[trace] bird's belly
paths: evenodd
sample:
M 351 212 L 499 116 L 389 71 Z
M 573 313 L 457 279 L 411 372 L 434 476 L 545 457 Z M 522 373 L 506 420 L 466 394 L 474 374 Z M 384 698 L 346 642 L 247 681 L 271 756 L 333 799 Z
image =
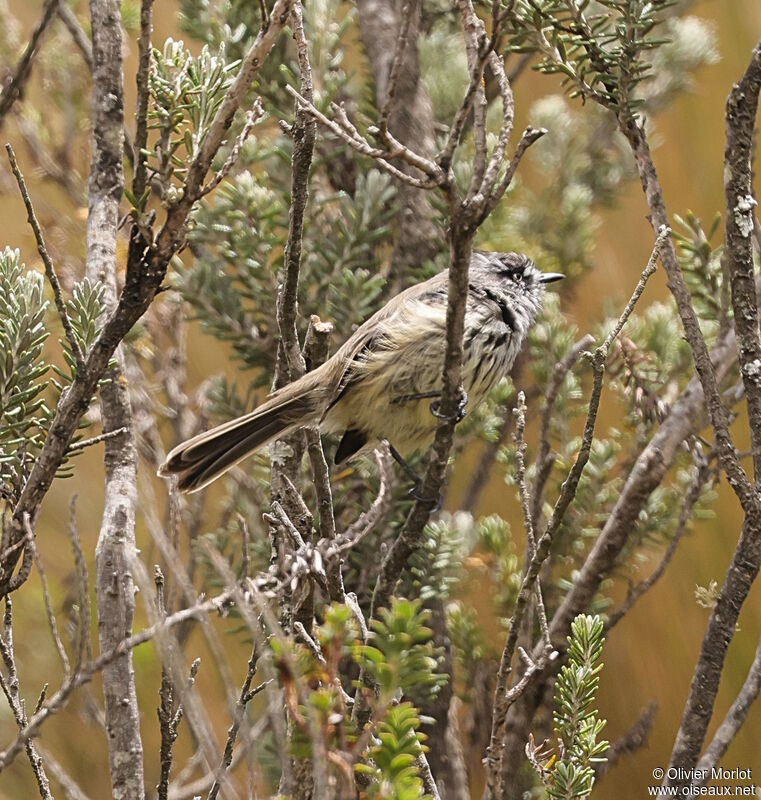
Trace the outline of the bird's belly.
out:
M 440 400 L 436 395 L 441 391 L 442 364 L 438 361 L 428 363 L 413 373 L 405 371 L 400 365 L 368 375 L 347 390 L 341 399 L 328 411 L 322 425 L 325 432 L 341 432 L 345 430 L 357 430 L 367 435 L 370 445 L 387 438 L 404 457 L 430 445 L 440 420 L 431 412 L 431 404 Z M 471 347 L 465 349 L 462 370 L 463 389 L 468 393 L 467 413 L 472 411 L 484 401 L 499 380 L 507 374 L 515 355 L 509 347 L 485 349 Z M 428 394 L 435 396 L 419 397 Z

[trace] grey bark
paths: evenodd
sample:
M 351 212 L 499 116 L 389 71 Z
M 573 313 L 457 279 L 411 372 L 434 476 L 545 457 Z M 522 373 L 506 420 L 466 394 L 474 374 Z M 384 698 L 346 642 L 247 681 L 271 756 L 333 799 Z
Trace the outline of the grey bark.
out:
M 132 412 L 127 385 L 122 376 L 123 357 L 119 346 L 115 352 L 116 365 L 107 371 L 109 382 L 101 388 L 101 415 L 104 432 L 123 428 L 126 432 L 105 441 L 105 505 L 96 551 L 96 590 L 100 652 L 107 652 L 132 632 L 135 588 L 130 568 L 136 556 L 135 535 L 135 514 L 137 499 L 137 452 L 132 426 Z M 89 198 L 86 271 L 89 279 L 104 283 L 107 310 L 111 312 L 117 305 L 116 271 L 116 253 L 119 204 L 123 189 L 123 115 L 122 38 L 119 0 L 90 0 L 93 38 L 93 136 Z M 103 682 L 112 794 L 117 800 L 141 800 L 144 796 L 143 754 L 132 655 L 131 650 L 103 669 Z

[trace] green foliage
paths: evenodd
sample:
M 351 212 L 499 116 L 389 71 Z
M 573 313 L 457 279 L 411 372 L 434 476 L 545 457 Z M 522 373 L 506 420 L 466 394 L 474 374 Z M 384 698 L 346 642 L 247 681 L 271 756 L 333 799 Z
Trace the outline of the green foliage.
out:
M 638 85 L 652 74 L 651 52 L 665 42 L 653 33 L 672 2 L 651 3 L 640 0 L 603 0 L 568 3 L 561 0 L 518 0 L 509 17 L 511 26 L 509 49 L 515 52 L 538 52 L 541 59 L 537 68 L 543 73 L 560 75 L 571 96 L 593 97 L 614 110 L 628 112 L 643 104 L 643 99 L 637 96 Z
M 387 705 L 400 692 L 415 699 L 433 695 L 446 677 L 436 673 L 437 663 L 434 646 L 431 642 L 432 630 L 425 625 L 429 613 L 421 608 L 421 601 L 402 598 L 393 598 L 390 608 L 381 609 L 377 619 L 372 621 L 372 637 L 369 644 L 358 644 L 355 656 L 371 676 L 379 690 L 379 705 Z
M 369 748 L 367 755 L 371 763 L 357 765 L 354 770 L 369 777 L 371 781 L 365 792 L 368 800 L 418 800 L 430 797 L 424 793 L 423 784 L 416 761 L 419 755 L 423 753 L 422 741 L 426 738 L 417 729 L 421 723 L 416 710 L 410 703 L 405 702 L 390 708 L 384 720 L 379 724 L 376 732 L 378 743 Z
M 207 0 L 181 0 L 179 4 L 179 22 L 181 30 L 197 41 L 203 42 L 214 50 L 224 46 L 232 58 L 238 59 L 243 57 L 261 23 L 260 5 L 249 0 L 226 0 L 211 2 Z
M 553 720 L 558 741 L 558 754 L 544 764 L 539 763 L 537 750 L 531 760 L 539 772 L 551 798 L 555 800 L 570 800 L 589 797 L 595 781 L 594 764 L 605 760 L 604 755 L 610 744 L 598 738 L 606 722 L 598 718 L 594 705 L 602 664 L 600 660 L 604 641 L 602 619 L 598 616 L 578 615 L 571 625 L 571 634 L 568 638 L 568 663 L 561 668 L 555 688 Z
M 461 566 L 468 539 L 472 539 L 473 522 L 471 515 L 463 512 L 451 516 L 445 515 L 429 523 L 424 530 L 424 542 L 421 548 L 413 554 L 408 568 L 413 579 L 410 593 L 424 602 L 432 598 L 447 600 L 461 577 Z
M 673 235 L 678 246 L 680 263 L 693 300 L 693 304 L 701 324 L 701 329 L 709 344 L 714 340 L 717 330 L 727 325 L 731 317 L 731 304 L 729 300 L 729 287 L 724 284 L 721 262 L 722 245 L 713 245 L 721 220 L 721 215 L 717 213 L 706 232 L 701 221 L 689 210 L 684 218 L 677 215 L 675 219 L 681 230 L 676 230 Z
M 44 344 L 49 334 L 45 324 L 45 317 L 48 304 L 43 298 L 43 276 L 37 272 L 27 271 L 18 251 L 7 248 L 0 255 L 0 362 L 0 477 L 4 490 L 9 492 L 11 482 L 18 487 L 44 441 L 47 412 L 44 396 L 47 382 L 44 378 L 50 366 L 43 357 Z
M 74 335 L 81 352 L 86 354 L 96 339 L 99 332 L 98 322 L 103 311 L 104 286 L 100 283 L 93 284 L 87 277 L 73 287 L 72 296 L 66 303 L 67 311 Z M 64 336 L 59 339 L 68 370 L 68 374 L 54 365 L 53 369 L 63 381 L 70 383 L 76 378 L 76 361 L 69 340 Z M 62 388 L 60 384 L 56 383 L 58 389 Z
M 182 41 L 166 40 L 163 50 L 154 49 L 149 78 L 149 88 L 152 101 L 149 111 L 149 127 L 158 131 L 158 140 L 148 154 L 149 166 L 155 170 L 155 176 L 161 183 L 165 202 L 171 203 L 179 199 L 177 184 L 183 181 L 189 166 L 199 151 L 207 135 L 215 114 L 233 81 L 239 61 L 228 62 L 223 43 L 214 54 L 208 46 L 203 47 L 199 56 L 193 57 Z M 130 198 L 136 207 L 142 198 Z
M 51 331 L 50 307 L 44 296 L 44 280 L 42 274 L 28 269 L 20 260 L 20 252 L 6 247 L 0 254 L 0 396 L 0 484 L 10 497 L 17 495 L 29 469 L 42 447 L 53 417 L 53 409 L 63 389 L 76 377 L 76 365 L 69 341 L 64 336 L 59 339 L 66 370 L 46 359 L 45 344 Z M 72 296 L 66 304 L 73 332 L 83 353 L 87 352 L 99 333 L 98 321 L 102 311 L 103 287 L 85 280 L 74 286 Z M 57 477 L 70 475 L 65 459 Z M 51 369 L 61 380 L 48 380 L 46 376 Z

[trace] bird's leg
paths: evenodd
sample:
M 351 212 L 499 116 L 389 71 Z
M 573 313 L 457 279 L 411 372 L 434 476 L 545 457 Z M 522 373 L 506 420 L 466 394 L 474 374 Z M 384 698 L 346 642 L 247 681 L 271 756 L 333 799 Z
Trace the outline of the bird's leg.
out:
M 413 393 L 399 396 L 392 398 L 391 403 L 394 404 L 400 404 L 415 400 L 424 399 L 436 398 L 440 397 L 441 393 L 440 391 L 428 391 L 430 392 Z
M 465 411 L 468 400 L 468 393 L 461 389 L 461 393 L 457 409 L 453 417 L 442 414 L 439 409 L 441 404 L 438 400 L 434 400 L 430 405 L 430 411 L 432 415 L 438 419 L 445 420 L 454 419 L 455 423 L 459 423 L 465 416 Z
M 422 496 L 420 492 L 422 487 L 423 479 L 418 475 L 390 442 L 386 440 L 391 454 L 394 459 L 404 471 L 407 476 L 413 481 L 414 485 L 410 491 L 408 496 L 416 500 L 430 502 L 430 499 Z M 442 502 L 441 494 L 440 493 L 434 507 L 433 514 L 440 509 Z
M 388 442 L 390 452 L 395 461 L 399 464 L 410 479 L 414 482 L 415 486 L 413 491 L 417 491 L 422 484 L 422 479 L 412 468 L 391 443 Z

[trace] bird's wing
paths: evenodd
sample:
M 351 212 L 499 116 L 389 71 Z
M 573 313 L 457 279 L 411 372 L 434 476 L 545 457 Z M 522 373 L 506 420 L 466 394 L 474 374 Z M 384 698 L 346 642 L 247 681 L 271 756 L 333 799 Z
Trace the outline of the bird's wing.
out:
M 444 294 L 441 304 L 445 314 L 448 271 L 445 270 L 422 283 L 410 287 L 398 295 L 395 300 L 388 303 L 359 327 L 336 354 L 344 366 L 333 392 L 328 401 L 323 417 L 345 394 L 359 379 L 364 372 L 364 365 L 373 355 L 389 350 L 389 338 L 402 320 L 407 320 L 416 313 L 412 310 L 417 304 L 426 302 L 426 295 L 430 296 L 443 290 Z

